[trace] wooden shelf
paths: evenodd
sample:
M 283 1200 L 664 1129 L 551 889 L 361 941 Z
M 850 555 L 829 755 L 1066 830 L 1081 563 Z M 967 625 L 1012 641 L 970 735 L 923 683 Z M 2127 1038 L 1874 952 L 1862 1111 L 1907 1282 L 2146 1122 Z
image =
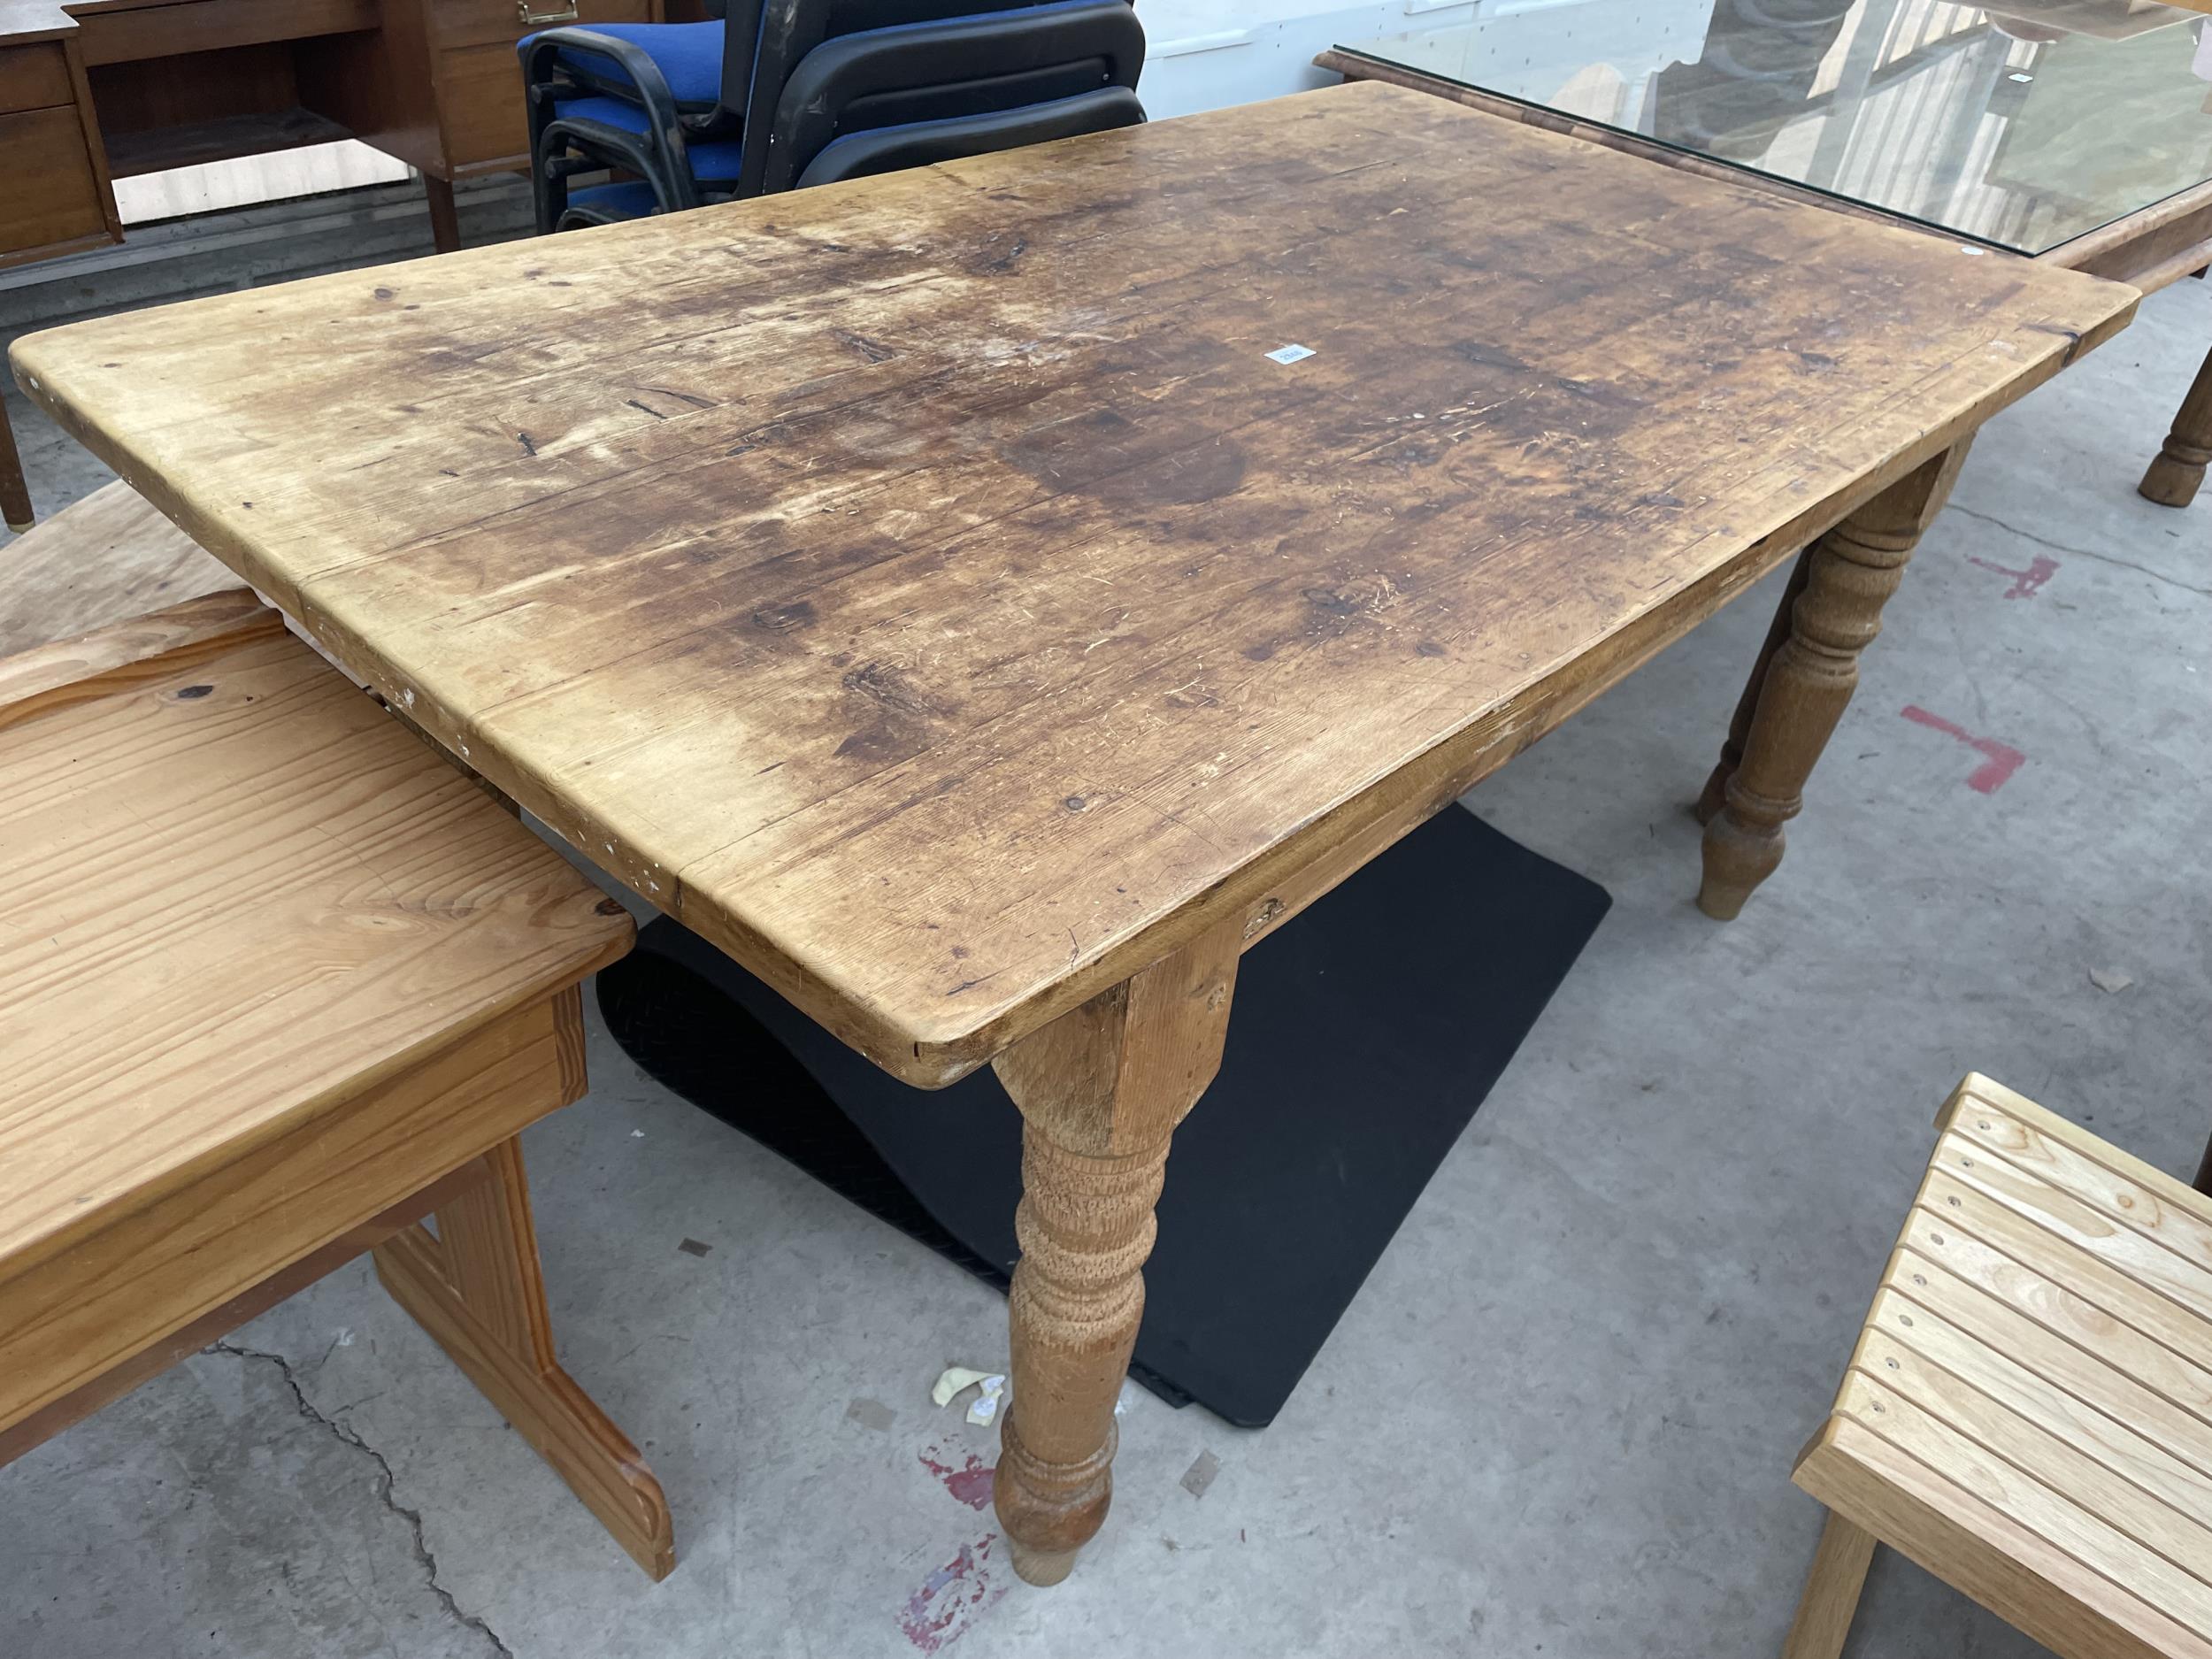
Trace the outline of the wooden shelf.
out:
M 119 178 L 346 139 L 355 134 L 342 124 L 296 105 L 281 111 L 242 115 L 135 132 L 104 134 L 111 174 Z

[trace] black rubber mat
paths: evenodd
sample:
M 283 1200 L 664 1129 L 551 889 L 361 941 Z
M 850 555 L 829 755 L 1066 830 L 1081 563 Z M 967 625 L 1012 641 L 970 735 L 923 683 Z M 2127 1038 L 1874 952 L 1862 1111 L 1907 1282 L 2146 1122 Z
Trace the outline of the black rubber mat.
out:
M 1438 816 L 1247 954 L 1240 966 L 1222 1072 L 1174 1139 L 1133 1375 L 1175 1404 L 1195 1400 L 1237 1425 L 1263 1426 L 1276 1415 L 1610 906 L 1605 891 L 1455 808 Z M 677 1093 L 779 1153 L 863 1207 L 1002 1289 L 1017 1254 L 1012 1219 L 1018 1192 L 1019 1116 L 988 1068 L 940 1093 L 912 1089 L 859 1057 L 710 945 L 665 918 L 646 927 L 633 955 L 600 973 L 597 995 L 611 1031 L 639 1064 Z

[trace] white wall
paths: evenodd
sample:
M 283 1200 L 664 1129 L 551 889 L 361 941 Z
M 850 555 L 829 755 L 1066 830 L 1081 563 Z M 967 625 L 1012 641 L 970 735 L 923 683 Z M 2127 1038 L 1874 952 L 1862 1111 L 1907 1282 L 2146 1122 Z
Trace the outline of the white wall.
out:
M 1312 68 L 1312 57 L 1333 45 L 1473 20 L 1476 0 L 1380 0 L 1356 5 L 1318 4 L 1317 0 L 1136 0 L 1147 32 L 1149 52 L 1139 93 L 1149 114 L 1157 119 L 1275 96 L 1327 83 L 1337 78 Z

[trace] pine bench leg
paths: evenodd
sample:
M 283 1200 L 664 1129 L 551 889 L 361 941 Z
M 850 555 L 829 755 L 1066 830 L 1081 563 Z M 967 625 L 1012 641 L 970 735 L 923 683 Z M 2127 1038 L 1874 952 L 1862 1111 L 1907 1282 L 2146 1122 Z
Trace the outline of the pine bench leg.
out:
M 1011 1397 L 1003 1424 L 994 1499 L 1016 1573 L 1033 1585 L 1054 1585 L 1067 1577 L 1080 1547 L 1099 1531 L 1110 1503 L 1116 1400 L 1133 1348 L 1145 1298 L 1141 1271 L 1156 1235 L 1153 1206 L 1161 1189 L 1171 1133 L 1218 1071 L 1242 934 L 1241 915 L 1013 1045 L 994 1064 L 1024 1118 L 1024 1191 L 1016 1218 L 1022 1253 L 1009 1292 Z
M 2156 503 L 2178 508 L 2189 506 L 2197 493 L 2212 457 L 2212 354 L 2208 354 L 2182 403 L 2160 455 L 2154 459 L 2139 486 L 2139 494 Z
M 1715 919 L 1733 919 L 1751 893 L 1772 873 L 1784 855 L 1784 824 L 1802 809 L 1802 789 L 1856 687 L 1859 654 L 1879 634 L 1882 608 L 1897 588 L 1920 536 L 1946 501 L 1967 448 L 1962 442 L 1886 488 L 1820 538 L 1804 557 L 1802 590 L 1789 603 L 1790 629 L 1755 678 L 1758 689 L 1741 745 L 1741 762 L 1725 780 L 1718 809 L 1705 826 L 1700 908 Z
M 644 1570 L 657 1581 L 673 1569 L 672 1525 L 663 1491 L 635 1446 L 557 1363 L 519 1142 L 511 1139 L 486 1155 L 493 1177 L 437 1210 L 435 1234 L 418 1224 L 396 1235 L 373 1251 L 378 1275 L 395 1299 L 420 1323 L 522 1436 L 533 1445 Z
M 1830 1510 L 1801 1598 L 1783 1650 L 1783 1659 L 1838 1659 L 1851 1627 L 1877 1540 L 1872 1534 L 1839 1514 Z

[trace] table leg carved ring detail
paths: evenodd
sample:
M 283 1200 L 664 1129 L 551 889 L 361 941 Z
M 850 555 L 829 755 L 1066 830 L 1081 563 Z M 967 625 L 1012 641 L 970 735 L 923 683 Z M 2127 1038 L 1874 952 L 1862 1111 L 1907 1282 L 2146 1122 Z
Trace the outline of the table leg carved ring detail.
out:
M 1116 1444 L 1113 1407 L 1134 1345 L 1145 1299 L 1141 1269 L 1153 1248 L 1156 1230 L 1153 1207 L 1162 1188 L 1168 1141 L 1130 1157 L 1092 1157 L 1055 1144 L 1033 1125 L 1024 1130 L 1024 1195 L 1016 1216 L 1021 1255 L 1009 1295 L 1013 1337 L 1012 1389 L 995 1491 L 997 1514 L 1010 1538 L 1015 1571 L 1032 1584 L 1056 1584 L 1072 1566 L 1077 1548 L 1100 1530 L 1111 1499 L 1110 1464 Z
M 1067 1577 L 1080 1547 L 1101 1529 L 1110 1505 L 1117 1433 L 1113 1409 L 1133 1350 L 1145 1299 L 1141 1271 L 1156 1234 L 1155 1214 L 1172 1132 L 1218 1071 L 1243 931 L 1240 911 L 1171 954 L 1025 1037 L 999 1056 L 994 1066 L 1024 1117 L 1024 1194 L 1016 1214 L 1021 1252 L 1009 1294 L 1011 1395 L 1003 1422 L 994 1499 L 1017 1574 L 1033 1585 L 1054 1585 Z

